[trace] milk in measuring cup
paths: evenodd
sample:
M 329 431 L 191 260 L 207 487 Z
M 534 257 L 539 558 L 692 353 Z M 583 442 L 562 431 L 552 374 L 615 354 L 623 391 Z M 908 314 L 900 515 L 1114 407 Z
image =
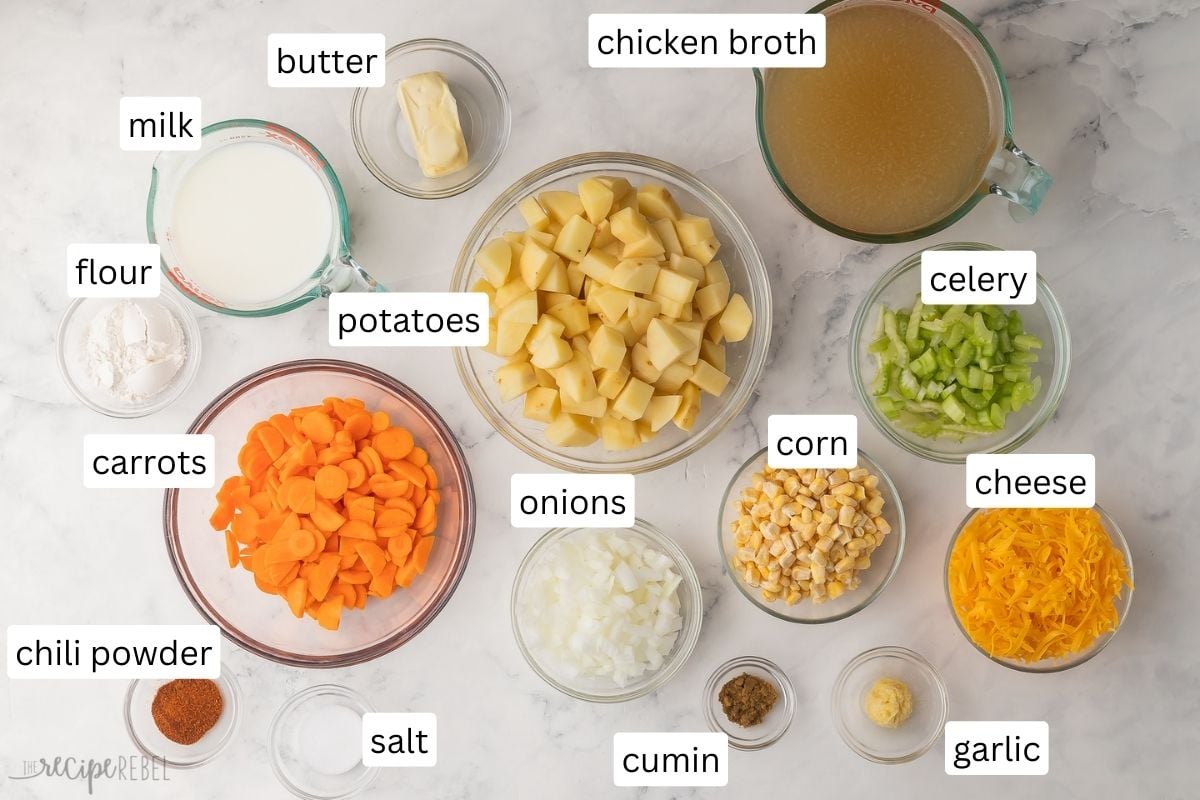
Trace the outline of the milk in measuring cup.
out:
M 319 177 L 302 158 L 270 143 L 246 142 L 219 147 L 192 166 L 181 181 L 172 212 L 171 239 L 183 273 L 208 295 L 232 307 L 244 307 L 292 297 L 295 289 L 313 274 L 327 256 L 334 227 L 332 204 Z

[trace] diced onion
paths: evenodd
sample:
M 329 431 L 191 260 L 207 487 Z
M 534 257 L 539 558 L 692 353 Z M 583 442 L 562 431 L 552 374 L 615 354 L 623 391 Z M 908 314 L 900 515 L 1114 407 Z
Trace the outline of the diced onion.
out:
M 673 648 L 683 623 L 678 588 L 682 579 L 673 567 L 672 558 L 637 538 L 623 533 L 587 531 L 551 543 L 531 569 L 518 601 L 518 618 L 526 642 L 549 671 L 563 676 L 610 679 L 619 687 L 660 668 Z

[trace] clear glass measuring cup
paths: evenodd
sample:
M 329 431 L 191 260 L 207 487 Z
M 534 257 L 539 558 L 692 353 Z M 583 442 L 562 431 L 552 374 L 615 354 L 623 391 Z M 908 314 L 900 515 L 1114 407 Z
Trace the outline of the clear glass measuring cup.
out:
M 330 164 L 312 144 L 295 132 L 279 124 L 253 119 L 233 119 L 203 127 L 201 149 L 194 151 L 161 152 L 154 161 L 147 203 L 146 222 L 149 241 L 160 245 L 164 273 L 177 289 L 200 305 L 225 314 L 254 317 L 273 315 L 294 309 L 314 299 L 339 291 L 387 291 L 384 287 L 368 274 L 352 257 L 349 250 L 349 214 L 342 187 Z M 260 142 L 285 149 L 297 156 L 312 169 L 324 188 L 333 213 L 332 231 L 324 259 L 312 266 L 312 273 L 285 296 L 263 303 L 247 304 L 213 296 L 190 277 L 173 241 L 171 227 L 174 206 L 178 191 L 189 169 L 217 148 L 245 142 Z
M 761 152 L 774 181 L 793 206 L 815 223 L 832 232 L 851 239 L 876 243 L 906 242 L 926 237 L 946 228 L 964 216 L 984 197 L 993 195 L 1008 199 L 1010 215 L 1015 221 L 1023 221 L 1036 212 L 1053 180 L 1040 164 L 1013 141 L 1011 102 L 1008 85 L 998 57 L 984 36 L 966 17 L 942 0 L 825 0 L 807 13 L 824 13 L 832 8 L 863 3 L 902 2 L 931 14 L 936 21 L 947 28 L 967 49 L 982 75 L 994 77 L 995 85 L 988 88 L 994 104 L 993 112 L 1003 120 L 1003 132 L 997 141 L 997 148 L 988 163 L 978 189 L 959 206 L 941 219 L 915 230 L 885 234 L 865 233 L 844 228 L 824 219 L 803 203 L 789 188 L 771 154 L 766 132 L 765 111 L 767 92 L 767 76 L 763 70 L 755 69 L 757 134 Z

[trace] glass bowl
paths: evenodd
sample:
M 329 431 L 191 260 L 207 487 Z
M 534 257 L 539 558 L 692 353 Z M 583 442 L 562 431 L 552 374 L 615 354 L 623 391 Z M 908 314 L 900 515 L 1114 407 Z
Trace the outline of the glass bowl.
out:
M 169 406 L 190 386 L 197 372 L 201 353 L 201 334 L 195 318 L 174 296 L 164 291 L 156 298 L 138 298 L 131 302 L 151 304 L 157 303 L 168 311 L 179 325 L 184 345 L 184 360 L 171 380 L 161 392 L 143 401 L 128 403 L 96 384 L 87 373 L 84 354 L 88 325 L 96 316 L 117 303 L 123 302 L 123 298 L 79 298 L 70 303 L 62 318 L 57 333 L 57 363 L 63 379 L 74 396 L 88 408 L 114 418 L 135 418 L 153 414 Z
M 511 112 L 507 92 L 498 74 L 482 56 L 463 45 L 443 39 L 427 38 L 397 44 L 387 51 L 385 69 L 387 81 L 384 87 L 356 89 L 352 101 L 352 135 L 355 147 L 363 163 L 380 182 L 397 192 L 419 199 L 439 199 L 454 196 L 476 185 L 492 170 L 504 151 L 509 137 Z M 397 84 L 405 77 L 429 71 L 441 72 L 454 95 L 469 156 L 468 166 L 455 173 L 435 178 L 425 177 L 416 158 L 407 124 L 396 97 Z
M 511 620 L 517 645 L 528 664 L 545 682 L 561 692 L 577 699 L 601 703 L 623 702 L 649 694 L 667 683 L 680 669 L 690 656 L 697 643 L 703 617 L 703 605 L 699 578 L 683 550 L 669 537 L 643 520 L 637 518 L 632 528 L 618 529 L 620 533 L 638 538 L 670 557 L 674 568 L 682 578 L 678 589 L 681 606 L 682 626 L 673 649 L 656 671 L 646 673 L 621 687 L 611 680 L 557 674 L 551 666 L 541 662 L 523 634 L 520 611 L 520 601 L 532 569 L 537 564 L 549 545 L 578 534 L 596 530 L 614 530 L 607 528 L 552 529 L 541 537 L 526 554 L 518 569 L 511 598 Z
M 729 745 L 735 749 L 750 751 L 763 749 L 778 741 L 788 731 L 794 715 L 796 700 L 794 688 L 784 671 L 768 659 L 752 656 L 744 656 L 729 660 L 716 669 L 706 684 L 702 698 L 704 713 L 710 731 L 727 734 Z M 760 724 L 752 727 L 743 727 L 727 718 L 718 695 L 726 682 L 743 674 L 749 674 L 772 683 L 778 690 L 779 698 Z
M 964 628 L 951 600 L 949 581 L 949 563 L 955 544 L 968 523 L 978 514 L 988 509 L 974 509 L 968 513 L 950 539 L 943 571 L 944 588 L 951 615 L 958 629 L 967 641 L 979 652 L 995 662 L 1014 670 L 1029 673 L 1051 673 L 1063 671 L 1087 662 L 1100 653 L 1115 637 L 1128 615 L 1131 606 L 1133 590 L 1125 585 L 1116 599 L 1117 624 L 1114 629 L 1096 638 L 1087 648 L 1064 659 L 1046 659 L 1036 662 L 1029 662 L 991 655 L 974 641 Z M 1097 504 L 1094 509 L 1114 546 L 1119 550 L 1125 562 L 1130 582 L 1134 583 L 1134 568 L 1128 543 L 1116 521 Z
M 377 777 L 379 768 L 367 767 L 360 760 L 353 768 L 338 774 L 326 774 L 306 762 L 301 737 L 307 720 L 324 708 L 342 705 L 360 716 L 375 711 L 358 693 L 340 686 L 327 684 L 311 687 L 296 694 L 287 700 L 273 717 L 268 736 L 268 748 L 273 772 L 281 784 L 295 796 L 309 800 L 340 800 L 358 795 L 367 789 Z M 355 738 L 355 747 L 360 750 L 360 739 Z
M 240 717 L 241 692 L 233 673 L 222 663 L 220 676 L 215 681 L 220 691 L 224 705 L 217 723 L 198 741 L 190 745 L 183 745 L 168 739 L 158 728 L 152 716 L 152 704 L 160 687 L 170 682 L 166 679 L 141 679 L 131 681 L 126 693 L 124 705 L 124 718 L 126 730 L 137 749 L 145 756 L 158 760 L 172 768 L 184 769 L 198 767 L 210 762 L 220 754 L 234 737 Z
M 866 760 L 881 764 L 899 764 L 915 760 L 928 751 L 941 735 L 948 716 L 949 704 L 947 688 L 937 670 L 922 656 L 904 647 L 889 646 L 870 650 L 859 655 L 843 668 L 834 685 L 832 696 L 832 714 L 836 728 L 847 745 Z M 864 709 L 864 701 L 872 685 L 880 678 L 895 678 L 906 684 L 913 695 L 913 713 L 900 727 L 893 729 L 878 726 L 868 718 Z
M 607 452 L 600 442 L 581 448 L 562 448 L 552 445 L 544 436 L 545 425 L 525 418 L 521 399 L 506 403 L 501 400 L 492 374 L 505 360 L 477 348 L 458 348 L 453 352 L 458 372 L 474 404 L 498 432 L 524 452 L 558 469 L 585 473 L 650 471 L 673 463 L 699 450 L 716 436 L 746 405 L 766 363 L 771 327 L 770 285 L 763 260 L 746 226 L 731 207 L 713 190 L 689 173 L 664 161 L 627 153 L 584 153 L 550 163 L 523 177 L 498 197 L 472 229 L 460 253 L 451 284 L 451 291 L 468 291 L 483 276 L 473 258 L 485 243 L 507 231 L 526 229 L 516 203 L 532 194 L 551 189 L 574 189 L 583 178 L 602 176 L 624 177 L 632 183 L 656 182 L 668 188 L 685 212 L 708 216 L 722 245 L 719 256 L 731 278 L 731 292 L 743 294 L 755 318 L 747 340 L 728 346 L 726 370 L 732 380 L 721 398 L 704 395 L 700 415 L 692 431 L 687 433 L 668 423 L 654 439 L 638 448 L 619 452 Z
M 882 307 L 911 307 L 920 291 L 921 250 L 907 257 L 883 275 L 874 285 L 858 308 L 852 323 L 849 353 L 852 382 L 859 400 L 875 427 L 894 443 L 923 458 L 946 463 L 964 463 L 969 453 L 1001 453 L 1013 451 L 1030 440 L 1054 414 L 1065 391 L 1069 371 L 1071 345 L 1066 321 L 1062 309 L 1040 272 L 1037 277 L 1037 304 L 1029 306 L 1014 306 L 1021 314 L 1027 331 L 1039 337 L 1044 343 L 1038 363 L 1032 365 L 1032 375 L 1042 379 L 1042 389 L 1038 396 L 1019 411 L 1008 415 L 1005 429 L 998 434 L 964 439 L 960 442 L 952 439 L 925 439 L 897 426 L 878 409 L 868 388 L 876 370 L 875 358 L 868 350 Z M 992 245 L 964 242 L 954 242 L 930 247 L 925 250 L 1000 250 Z
M 899 493 L 887 472 L 862 450 L 858 450 L 858 463 L 878 476 L 885 503 L 882 515 L 892 528 L 881 546 L 871 553 L 872 565 L 861 573 L 861 584 L 857 589 L 846 592 L 836 599 L 816 604 L 807 599 L 790 606 L 783 602 L 769 603 L 763 600 L 759 591 L 746 585 L 741 576 L 734 573 L 730 566 L 736 550 L 731 529 L 738 516 L 733 501 L 743 488 L 750 485 L 750 477 L 765 466 L 766 447 L 742 464 L 732 477 L 724 493 L 718 513 L 718 546 L 724 571 L 742 595 L 760 609 L 777 618 L 790 622 L 809 624 L 834 622 L 852 616 L 868 606 L 884 591 L 898 570 L 905 545 L 905 516 Z
M 217 486 L 226 476 L 238 474 L 237 454 L 251 426 L 277 412 L 320 402 L 327 396 L 358 397 L 369 409 L 388 411 L 394 422 L 409 429 L 439 475 L 441 495 L 437 543 L 426 571 L 407 590 L 395 592 L 385 600 L 373 596 L 364 610 L 344 614 L 337 632 L 320 628 L 313 619 L 293 617 L 282 598 L 263 593 L 246 570 L 228 568 L 222 533 L 213 530 L 208 521 L 214 506 L 215 489 L 168 489 L 164 496 L 164 529 L 170 559 L 185 593 L 206 620 L 219 626 L 227 638 L 264 658 L 298 667 L 341 667 L 368 661 L 393 650 L 423 630 L 445 606 L 463 574 L 472 545 L 475 523 L 475 502 L 469 468 L 451 431 L 433 408 L 403 383 L 368 367 L 335 360 L 305 360 L 282 363 L 253 373 L 224 391 L 203 410 L 186 432 L 215 434 Z

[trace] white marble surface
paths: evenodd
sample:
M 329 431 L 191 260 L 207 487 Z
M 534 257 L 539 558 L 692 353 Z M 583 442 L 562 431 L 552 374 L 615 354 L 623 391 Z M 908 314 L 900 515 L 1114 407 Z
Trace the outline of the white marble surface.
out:
M 1018 141 L 1054 174 L 1057 181 L 1039 217 L 1018 227 L 994 201 L 927 243 L 963 239 L 1038 250 L 1039 265 L 1066 308 L 1076 349 L 1070 384 L 1057 416 L 1030 445 L 1034 451 L 1095 452 L 1101 502 L 1124 526 L 1133 549 L 1139 584 L 1131 617 L 1114 645 L 1086 666 L 1058 675 L 1030 677 L 989 663 L 960 637 L 945 605 L 940 574 L 947 538 L 963 515 L 959 468 L 928 463 L 890 446 L 864 421 L 861 441 L 896 476 L 908 511 L 909 545 L 900 573 L 879 602 L 849 621 L 804 629 L 770 619 L 743 600 L 721 573 L 712 530 L 718 497 L 736 464 L 757 448 L 769 412 L 856 412 L 844 355 L 850 318 L 873 278 L 916 246 L 865 247 L 821 231 L 790 209 L 772 186 L 753 139 L 753 78 L 745 71 L 591 71 L 585 63 L 585 8 L 558 2 L 233 3 L 216 0 L 109 3 L 0 3 L 0 254 L 5 286 L 0 342 L 0 506 L 5 510 L 0 563 L 0 621 L 7 623 L 186 623 L 199 621 L 169 569 L 160 528 L 159 492 L 86 492 L 79 486 L 81 439 L 86 432 L 179 432 L 214 394 L 253 369 L 288 358 L 347 355 L 396 374 L 430 399 L 460 436 L 474 471 L 481 512 L 474 554 L 459 592 L 435 623 L 412 643 L 374 663 L 326 674 L 283 668 L 229 648 L 246 701 L 238 742 L 215 764 L 159 783 L 97 785 L 98 797 L 161 798 L 281 797 L 264 750 L 267 724 L 285 697 L 305 686 L 333 680 L 363 691 L 381 710 L 434 710 L 441 723 L 440 764 L 433 770 L 385 772 L 369 797 L 632 797 L 612 787 L 610 749 L 614 730 L 703 730 L 698 695 L 711 668 L 732 655 L 755 652 L 781 663 L 799 688 L 798 716 L 786 739 L 765 752 L 732 755 L 730 787 L 696 796 L 947 797 L 1195 797 L 1199 792 L 1200 644 L 1194 566 L 1200 559 L 1196 403 L 1200 305 L 1195 269 L 1200 257 L 1200 55 L 1200 4 L 1195 0 L 1091 0 L 963 3 L 999 51 L 1011 83 Z M 506 525 L 508 473 L 538 467 L 489 429 L 464 394 L 445 352 L 334 352 L 325 343 L 323 302 L 268 321 L 201 316 L 205 355 L 195 384 L 175 406 L 152 418 L 120 423 L 76 405 L 53 366 L 55 325 L 67 302 L 61 273 L 66 244 L 77 241 L 141 240 L 150 155 L 118 151 L 115 121 L 119 95 L 202 95 L 207 121 L 247 115 L 275 120 L 303 132 L 331 159 L 348 192 L 357 257 L 395 289 L 443 290 L 466 230 L 495 195 L 524 172 L 556 157 L 591 149 L 625 149 L 663 157 L 699 174 L 739 209 L 757 238 L 774 278 L 776 325 L 770 364 L 755 403 L 706 450 L 682 464 L 639 478 L 640 514 L 675 535 L 702 575 L 707 611 L 701 642 L 681 674 L 655 695 L 620 706 L 592 706 L 556 694 L 527 669 L 510 636 L 506 603 L 516 564 L 537 534 Z M 457 199 L 422 203 L 387 191 L 360 165 L 349 136 L 350 90 L 270 90 L 262 74 L 265 36 L 274 31 L 383 31 L 391 43 L 428 34 L 460 40 L 488 57 L 508 84 L 514 114 L 511 144 L 495 172 Z M 916 763 L 892 768 L 867 764 L 842 745 L 831 725 L 827 696 L 839 667 L 863 649 L 891 643 L 915 647 L 943 670 L 956 719 L 1045 719 L 1051 725 L 1053 764 L 1048 778 L 954 781 L 943 774 L 939 747 Z M 0 681 L 0 745 L 8 774 L 23 760 L 57 753 L 102 758 L 131 752 L 120 720 L 124 682 Z M 0 797 L 79 798 L 86 788 L 39 780 L 17 783 L 0 776 Z M 643 5 L 622 0 L 587 10 L 634 10 Z M 651 790 L 645 797 L 692 796 L 691 791 Z M 757 10 L 794 10 L 794 3 L 762 2 Z

